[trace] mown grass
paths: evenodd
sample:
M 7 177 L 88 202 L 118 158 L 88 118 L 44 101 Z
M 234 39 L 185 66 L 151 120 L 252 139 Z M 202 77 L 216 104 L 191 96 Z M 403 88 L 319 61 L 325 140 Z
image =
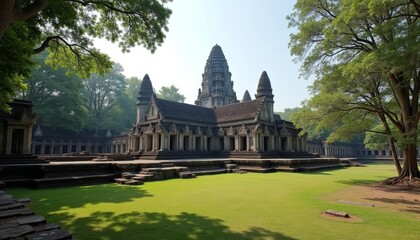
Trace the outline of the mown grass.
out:
M 9 193 L 17 197 L 29 197 L 33 200 L 29 207 L 52 222 L 56 222 L 72 232 L 79 239 L 233 239 L 409 239 L 419 239 L 420 233 L 419 220 L 413 213 L 392 211 L 376 208 L 342 204 L 325 200 L 325 196 L 335 191 L 355 185 L 376 182 L 396 174 L 391 165 L 370 165 L 364 168 L 351 168 L 313 173 L 225 174 L 199 177 L 195 179 L 178 179 L 155 182 L 148 182 L 141 186 L 124 186 L 112 184 L 37 190 L 19 189 L 7 189 Z M 339 221 L 323 217 L 321 213 L 328 209 L 344 211 L 361 218 L 361 222 L 351 222 Z

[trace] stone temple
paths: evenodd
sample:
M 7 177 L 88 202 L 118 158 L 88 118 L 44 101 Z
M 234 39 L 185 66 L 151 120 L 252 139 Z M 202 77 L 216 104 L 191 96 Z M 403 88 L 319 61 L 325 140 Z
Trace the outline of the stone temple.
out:
M 299 132 L 292 123 L 281 119 L 279 115 L 273 113 L 274 96 L 272 92 L 271 83 L 267 73 L 263 71 L 258 82 L 256 80 L 257 91 L 255 99 L 251 99 L 249 92 L 245 92 L 241 101 L 237 99 L 227 61 L 220 46 L 215 45 L 212 49 L 206 63 L 202 77 L 201 87 L 194 105 L 160 99 L 154 94 L 151 80 L 147 74 L 143 78 L 139 92 L 137 106 L 137 120 L 127 137 L 115 138 L 113 143 L 117 153 L 128 152 L 137 155 L 142 159 L 210 158 L 227 157 L 249 158 L 290 157 L 308 156 L 306 149 L 306 138 L 298 135 Z

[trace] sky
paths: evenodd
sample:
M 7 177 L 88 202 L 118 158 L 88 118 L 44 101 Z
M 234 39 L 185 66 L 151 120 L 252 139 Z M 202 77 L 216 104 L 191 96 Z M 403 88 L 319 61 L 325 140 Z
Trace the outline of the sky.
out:
M 153 54 L 141 46 L 135 47 L 128 53 L 122 53 L 118 46 L 104 40 L 95 41 L 95 46 L 110 56 L 113 61 L 121 64 L 124 68 L 124 76 L 129 77 L 135 76 L 142 79 L 145 74 L 149 75 L 154 89 L 158 91 L 163 86 L 175 85 L 186 98 L 185 103 L 194 104 L 200 87 L 206 61 L 213 46 L 217 44 L 221 46 L 228 63 L 238 100 L 242 99 L 244 93 L 247 89 L 254 99 L 259 78 L 262 72 L 266 70 L 271 82 L 275 101 L 274 108 L 276 112 L 289 108 L 299 107 L 302 101 L 310 96 L 307 87 L 313 83 L 303 78 L 299 78 L 300 63 L 294 63 L 288 47 L 290 33 L 297 30 L 288 28 L 286 16 L 292 12 L 295 1 L 289 0 L 175 0 L 167 5 L 173 12 L 169 20 L 165 41 Z

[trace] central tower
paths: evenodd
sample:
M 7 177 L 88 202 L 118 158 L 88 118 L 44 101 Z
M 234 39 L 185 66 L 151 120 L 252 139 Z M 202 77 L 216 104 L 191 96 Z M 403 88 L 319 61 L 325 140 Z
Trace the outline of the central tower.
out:
M 204 71 L 202 75 L 202 87 L 198 91 L 198 96 L 195 105 L 200 106 L 207 107 L 211 108 L 212 107 L 230 104 L 233 103 L 238 102 L 235 91 L 233 89 L 233 81 L 231 81 L 231 75 L 228 64 L 223 52 L 220 46 L 216 44 L 212 49 L 206 63 Z

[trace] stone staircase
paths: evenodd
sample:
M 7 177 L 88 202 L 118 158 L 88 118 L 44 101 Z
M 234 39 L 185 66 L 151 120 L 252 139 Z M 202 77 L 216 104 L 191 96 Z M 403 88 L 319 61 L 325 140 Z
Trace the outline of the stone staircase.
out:
M 151 181 L 155 181 L 167 179 L 180 178 L 184 179 L 187 178 L 194 178 L 197 176 L 189 170 L 188 167 L 176 166 L 171 163 L 162 164 L 162 167 L 158 167 L 144 168 L 138 173 L 134 172 L 126 172 L 122 173 L 122 177 L 114 179 L 116 183 L 127 185 L 140 185 L 146 182 Z
M 62 230 L 58 224 L 51 223 L 47 223 L 46 219 L 42 216 L 37 215 L 30 209 L 24 205 L 30 201 L 30 199 L 26 198 L 17 199 L 0 190 L 0 240 L 12 239 L 17 240 L 25 239 L 30 240 L 59 240 L 74 239 L 71 233 L 63 229 Z

